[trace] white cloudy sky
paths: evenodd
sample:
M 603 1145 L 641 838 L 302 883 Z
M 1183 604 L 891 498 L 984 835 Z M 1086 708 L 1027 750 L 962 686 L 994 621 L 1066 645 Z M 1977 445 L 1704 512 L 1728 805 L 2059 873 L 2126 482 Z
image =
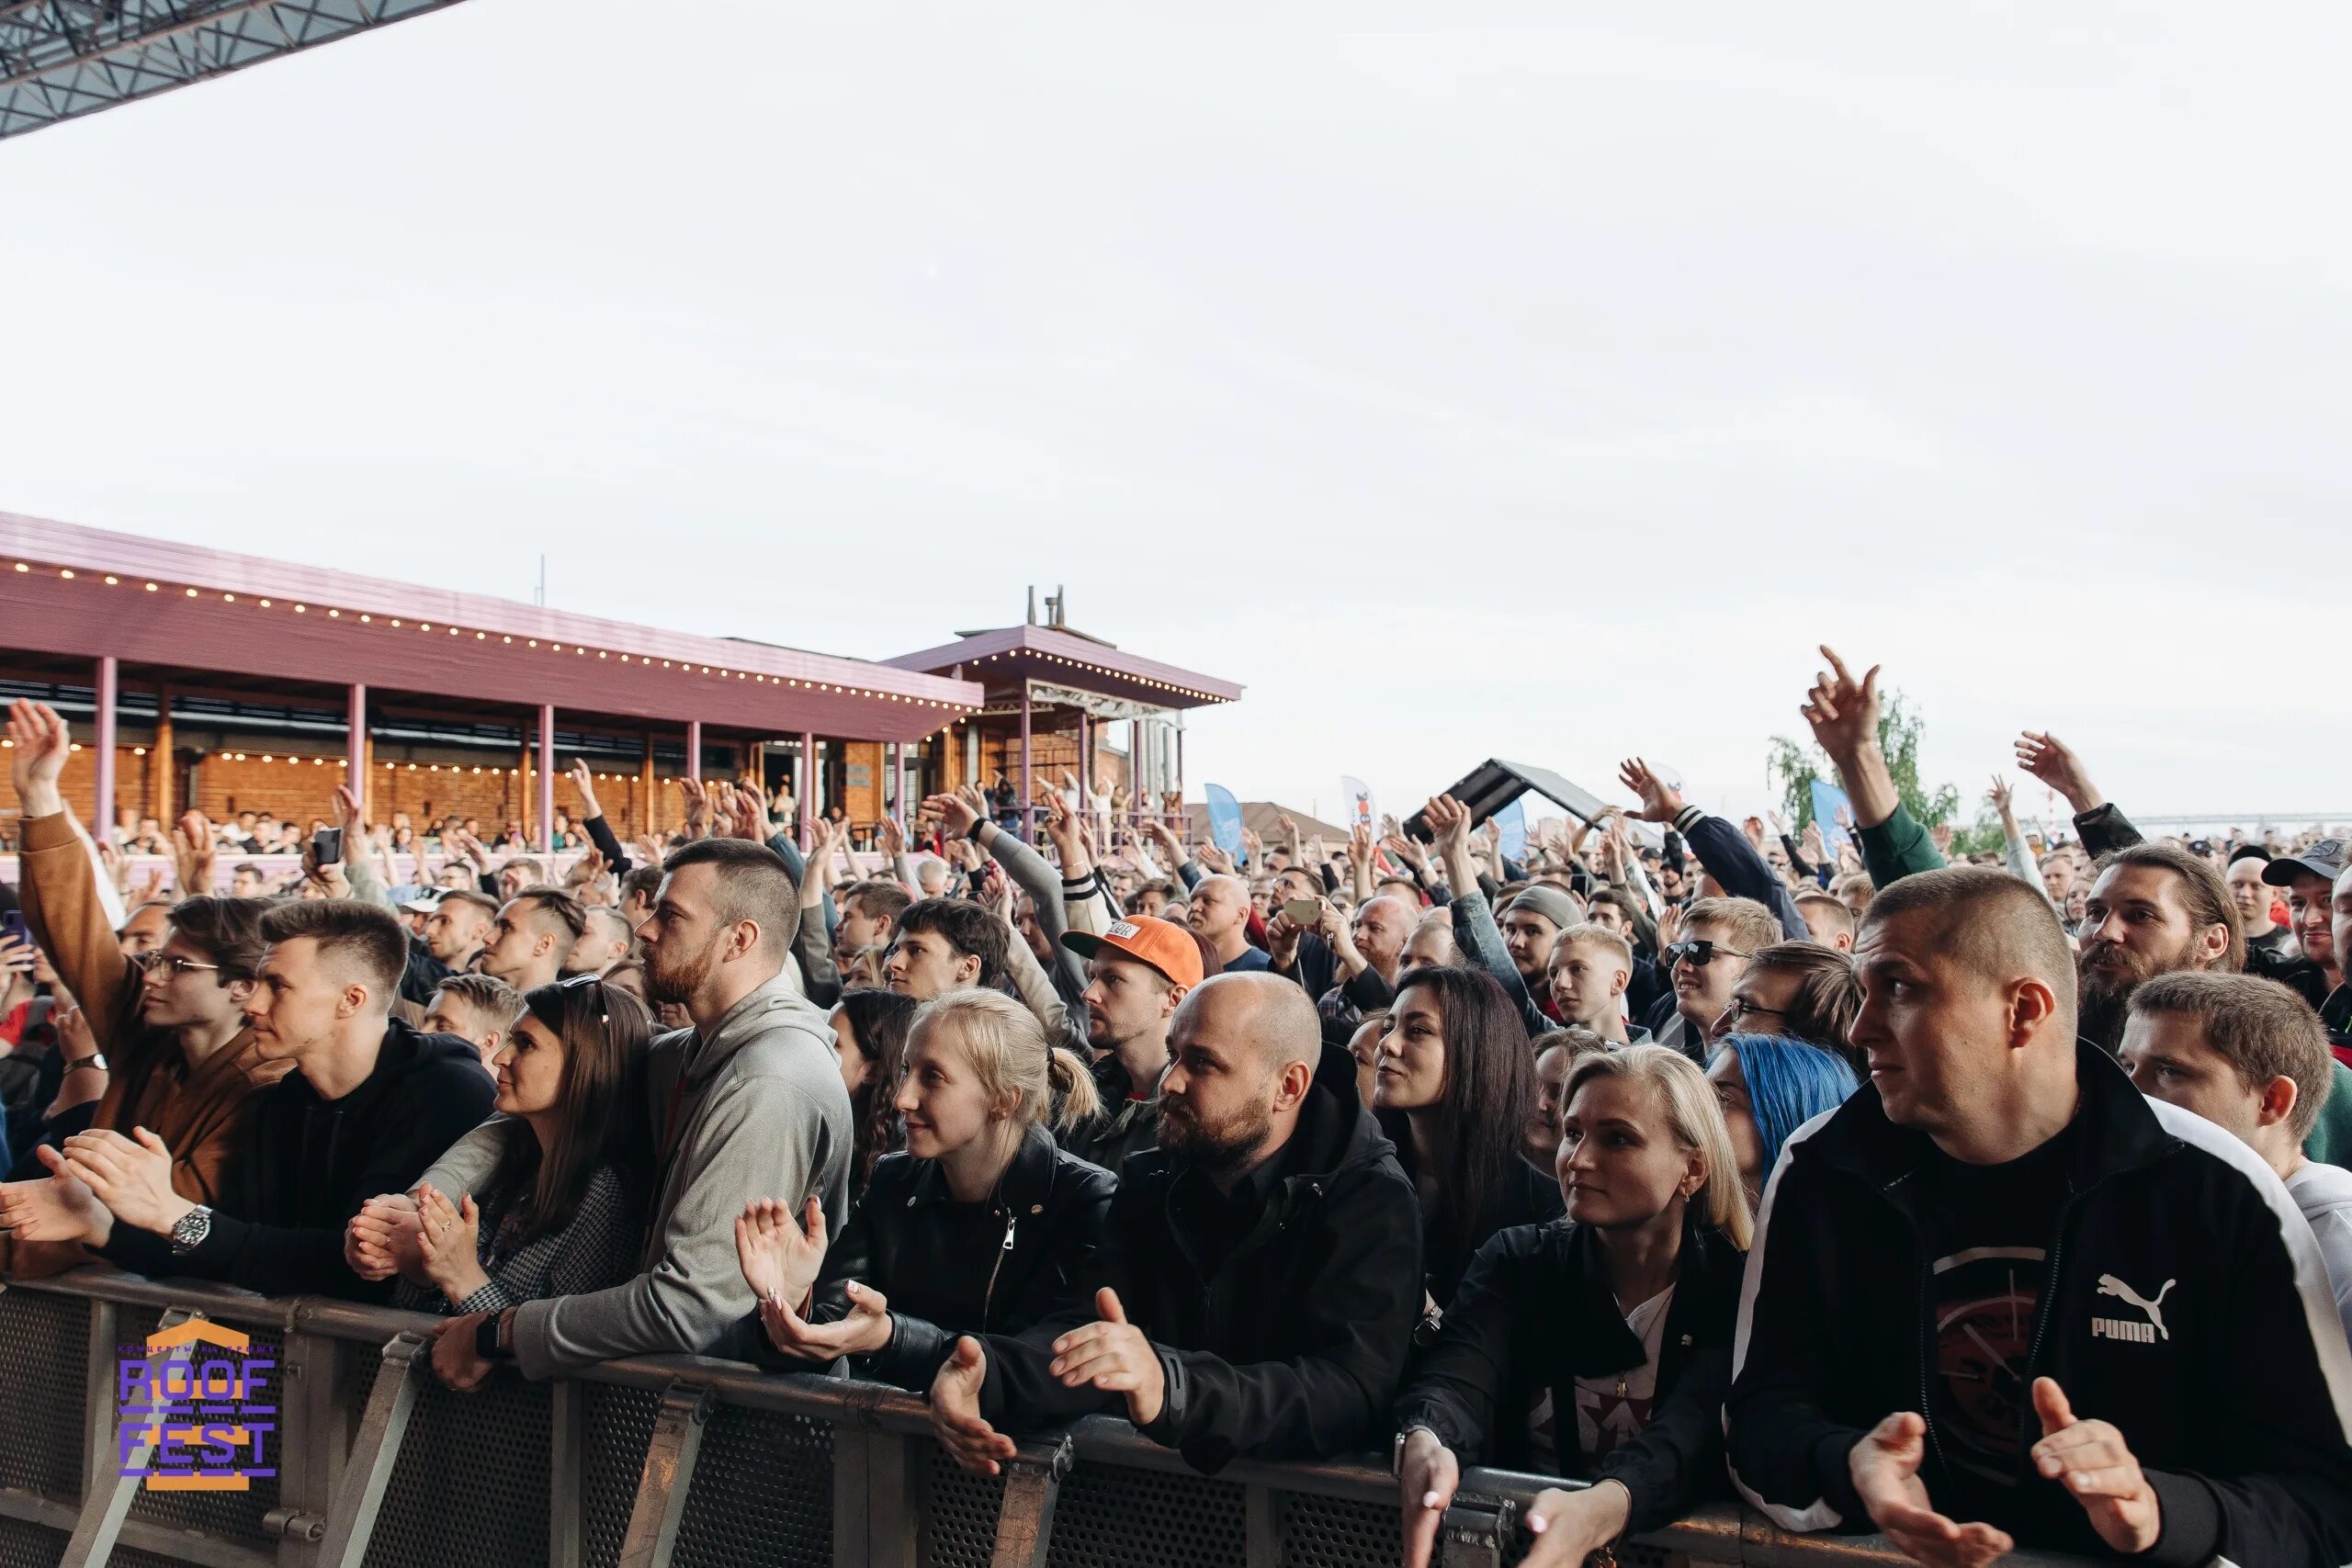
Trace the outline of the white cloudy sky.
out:
M 1068 583 L 1076 623 L 1147 654 L 1247 682 L 1248 700 L 1197 722 L 1191 778 L 1330 810 L 1346 771 L 1397 804 L 1499 752 L 1593 781 L 1631 750 L 1670 762 L 1712 804 L 1761 804 L 1765 737 L 1792 729 L 1819 639 L 1880 661 L 1929 715 L 1928 773 L 1979 789 L 2019 725 L 2055 728 L 2087 754 L 2109 794 L 2146 811 L 2352 810 L 2335 637 L 2351 457 L 2352 211 L 2342 199 L 2352 17 L 2335 6 L 816 6 L 477 0 L 453 10 L 0 146 L 0 268 L 12 295 L 0 388 L 0 508 L 526 597 L 544 547 L 561 606 L 878 657 L 1018 616 L 1025 584 Z

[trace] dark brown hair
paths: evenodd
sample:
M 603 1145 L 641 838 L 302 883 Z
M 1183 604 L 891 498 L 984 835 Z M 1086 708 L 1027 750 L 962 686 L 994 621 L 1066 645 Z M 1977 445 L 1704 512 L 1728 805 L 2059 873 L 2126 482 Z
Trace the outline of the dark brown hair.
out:
M 202 896 L 186 899 L 170 908 L 168 920 L 175 931 L 220 967 L 216 978 L 220 985 L 255 978 L 269 940 L 263 935 L 263 920 L 271 905 L 266 899 L 220 896 Z
M 869 1065 L 869 1073 L 854 1100 L 855 1117 L 853 1165 L 854 1188 L 863 1190 L 876 1160 L 899 1145 L 895 1099 L 903 1071 L 910 1026 L 919 1005 L 912 998 L 883 989 L 854 987 L 843 990 L 836 1005 L 845 1016 L 857 1049 Z
M 1844 952 L 1808 941 L 1776 942 L 1757 950 L 1750 959 L 1750 970 L 1770 970 L 1797 976 L 1798 988 L 1776 1028 L 1750 1032 L 1782 1035 L 1849 1055 L 1849 1036 L 1862 1002 L 1862 988 L 1852 959 Z
M 634 994 L 585 976 L 533 988 L 522 998 L 525 1012 L 560 1040 L 565 1056 L 558 1090 L 559 1115 L 544 1150 L 527 1122 L 515 1116 L 498 1122 L 503 1144 L 491 1185 L 510 1193 L 527 1181 L 528 1193 L 520 1197 L 524 1243 L 560 1230 L 571 1222 L 600 1166 L 612 1165 L 634 1202 L 644 1197 L 651 1165 L 649 1132 L 643 1113 L 645 1048 L 651 1032 L 651 1014 Z
M 406 967 L 408 952 L 406 931 L 390 909 L 348 899 L 283 900 L 270 905 L 258 924 L 262 938 L 271 945 L 305 938 L 314 941 L 321 957 L 356 966 L 369 986 L 371 999 L 389 1007 Z
M 2289 1130 L 2299 1142 L 2310 1134 L 2332 1087 L 2334 1060 L 2321 1020 L 2302 998 L 2278 982 L 2265 978 L 2210 971 L 2175 971 L 2143 982 L 2133 991 L 2129 1007 L 2133 1014 L 2186 1016 L 2198 1019 L 2207 1044 L 2226 1061 L 2245 1089 L 2258 1093 L 2277 1077 L 2287 1077 L 2296 1084 L 2297 1097 L 2289 1117 Z
M 2118 865 L 2151 866 L 2173 872 L 2181 881 L 2181 900 L 2195 928 L 2221 925 L 2228 933 L 2226 952 L 2210 968 L 2227 973 L 2239 973 L 2245 968 L 2245 939 L 2233 898 L 2222 876 L 2208 861 L 2177 845 L 2144 841 L 2116 850 L 2099 859 L 2098 875 Z

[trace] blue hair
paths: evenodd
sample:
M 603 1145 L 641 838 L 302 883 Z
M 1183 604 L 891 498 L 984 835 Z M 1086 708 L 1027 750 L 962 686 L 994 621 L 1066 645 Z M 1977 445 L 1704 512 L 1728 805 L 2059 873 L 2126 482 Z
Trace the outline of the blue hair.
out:
M 1721 1047 L 1736 1053 L 1763 1145 L 1763 1169 L 1769 1176 L 1790 1135 L 1808 1120 L 1840 1104 L 1858 1089 L 1858 1080 L 1844 1057 L 1817 1045 L 1781 1036 L 1736 1032 L 1725 1039 Z

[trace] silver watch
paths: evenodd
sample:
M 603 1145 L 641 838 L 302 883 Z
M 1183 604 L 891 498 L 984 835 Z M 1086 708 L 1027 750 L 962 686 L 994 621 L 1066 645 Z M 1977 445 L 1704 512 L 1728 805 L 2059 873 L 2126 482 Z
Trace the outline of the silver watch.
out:
M 169 1235 L 171 1254 L 175 1257 L 187 1255 L 202 1244 L 209 1235 L 212 1220 L 212 1212 L 208 1206 L 197 1205 L 173 1224 Z

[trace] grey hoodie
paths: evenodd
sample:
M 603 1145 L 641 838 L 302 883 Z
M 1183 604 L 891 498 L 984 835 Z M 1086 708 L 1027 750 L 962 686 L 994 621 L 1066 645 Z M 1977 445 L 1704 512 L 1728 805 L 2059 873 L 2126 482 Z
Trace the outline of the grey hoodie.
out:
M 541 1380 L 583 1365 L 634 1355 L 679 1352 L 744 1357 L 733 1337 L 756 1307 L 736 1258 L 732 1225 L 749 1200 L 773 1197 L 798 1211 L 812 1193 L 820 1198 L 833 1235 L 845 1220 L 854 1118 L 824 1016 L 780 975 L 744 998 L 720 1021 L 706 1043 L 695 1029 L 659 1036 L 650 1047 L 648 1084 L 657 1156 L 674 1112 L 673 1149 L 658 1173 L 641 1273 L 622 1284 L 592 1293 L 530 1302 L 518 1309 L 514 1330 L 517 1362 L 526 1376 Z M 455 1145 L 424 1178 L 445 1193 L 477 1191 L 495 1165 L 496 1143 L 484 1128 Z

